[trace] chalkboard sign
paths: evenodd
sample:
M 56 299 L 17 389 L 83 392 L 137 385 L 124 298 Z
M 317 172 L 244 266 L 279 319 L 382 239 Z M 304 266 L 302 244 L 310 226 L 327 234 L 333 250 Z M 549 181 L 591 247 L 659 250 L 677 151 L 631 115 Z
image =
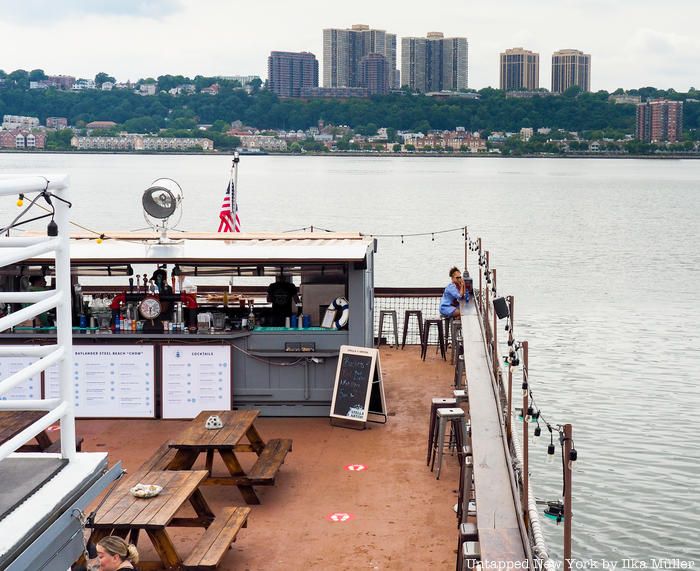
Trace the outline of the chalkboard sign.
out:
M 330 413 L 330 417 L 364 422 L 368 421 L 368 415 L 378 415 L 386 417 L 384 395 L 379 366 L 379 354 L 376 349 L 363 347 L 341 346 L 340 349 Z

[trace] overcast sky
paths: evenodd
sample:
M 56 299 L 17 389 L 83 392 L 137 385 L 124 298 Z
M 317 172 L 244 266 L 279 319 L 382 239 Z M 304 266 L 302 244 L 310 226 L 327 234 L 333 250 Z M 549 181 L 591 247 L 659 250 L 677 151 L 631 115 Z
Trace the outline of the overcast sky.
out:
M 322 28 L 346 28 L 358 22 L 397 34 L 398 38 L 406 36 L 423 36 L 430 31 L 441 31 L 447 36 L 467 36 L 469 43 L 469 86 L 478 89 L 488 86 L 498 87 L 498 54 L 507 48 L 523 47 L 540 53 L 540 86 L 550 88 L 551 52 L 570 47 L 592 54 L 592 90 L 652 86 L 686 91 L 692 86 L 700 89 L 700 0 L 495 0 L 439 0 L 430 2 L 411 0 L 354 0 L 343 2 L 312 0 L 149 0 L 0 0 L 0 70 L 42 69 L 47 73 L 91 77 L 102 70 L 122 81 L 168 74 L 197 75 L 259 75 L 265 80 L 268 54 L 272 50 L 315 52 L 322 67 Z

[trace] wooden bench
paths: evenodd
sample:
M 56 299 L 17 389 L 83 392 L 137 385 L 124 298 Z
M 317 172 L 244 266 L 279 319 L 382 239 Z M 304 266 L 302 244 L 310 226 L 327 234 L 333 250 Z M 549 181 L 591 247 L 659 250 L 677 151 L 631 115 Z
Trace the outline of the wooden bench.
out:
M 41 445 L 35 444 L 26 444 L 19 448 L 17 452 L 34 452 L 61 453 L 61 440 L 59 436 L 58 440 L 53 441 L 46 447 L 42 448 Z M 85 438 L 76 436 L 76 451 L 81 453 L 83 440 Z
M 271 439 L 267 443 L 256 462 L 248 473 L 246 479 L 253 485 L 273 485 L 276 475 L 284 461 L 286 456 L 292 449 L 292 439 Z
M 132 472 L 127 472 L 129 480 L 134 480 L 137 484 L 142 476 L 152 471 L 161 471 L 166 470 L 169 464 L 175 456 L 176 450 L 169 446 L 170 442 L 165 442 L 137 469 Z
M 252 508 L 246 507 L 230 507 L 222 510 L 221 514 L 217 515 L 215 519 L 194 547 L 191 553 L 183 563 L 182 568 L 186 570 L 195 571 L 214 570 L 218 566 L 242 527 L 247 527 L 247 518 Z

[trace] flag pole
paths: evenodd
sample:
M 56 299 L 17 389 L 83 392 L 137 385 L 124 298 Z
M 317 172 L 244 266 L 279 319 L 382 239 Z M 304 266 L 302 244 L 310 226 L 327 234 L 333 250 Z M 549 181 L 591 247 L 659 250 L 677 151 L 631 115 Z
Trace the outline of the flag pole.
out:
M 238 187 L 238 163 L 240 162 L 240 158 L 239 153 L 235 150 L 233 157 L 233 183 L 231 197 L 232 220 L 233 226 L 234 232 L 236 228 L 236 223 L 238 207 L 237 203 Z

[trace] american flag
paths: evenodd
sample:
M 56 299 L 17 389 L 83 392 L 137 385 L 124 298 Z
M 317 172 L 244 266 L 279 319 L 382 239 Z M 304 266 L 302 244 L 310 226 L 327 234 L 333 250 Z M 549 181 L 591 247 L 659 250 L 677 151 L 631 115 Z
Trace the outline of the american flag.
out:
M 219 214 L 220 221 L 218 229 L 218 232 L 239 232 L 241 231 L 234 186 L 233 180 L 230 180 L 226 190 Z

